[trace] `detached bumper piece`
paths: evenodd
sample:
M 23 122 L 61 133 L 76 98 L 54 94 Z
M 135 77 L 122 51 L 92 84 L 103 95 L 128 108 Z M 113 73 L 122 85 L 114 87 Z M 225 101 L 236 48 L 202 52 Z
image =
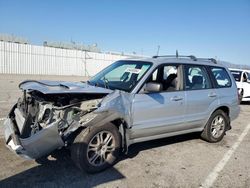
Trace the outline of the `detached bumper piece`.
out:
M 18 134 L 18 128 L 10 118 L 9 118 L 4 122 L 5 130 L 5 139 L 7 147 L 18 155 L 19 155 L 27 159 L 36 159 L 45 155 L 48 154 L 54 150 L 64 146 L 64 143 L 60 136 L 58 132 L 58 122 L 51 123 L 50 125 L 31 136 L 27 138 L 20 138 Z
M 16 154 L 21 156 L 27 159 L 31 159 L 26 153 L 26 152 L 22 146 L 20 142 L 19 138 L 17 134 L 17 130 L 13 123 L 11 119 L 7 118 L 4 123 L 5 129 L 5 138 L 6 146 L 12 151 L 16 153 Z

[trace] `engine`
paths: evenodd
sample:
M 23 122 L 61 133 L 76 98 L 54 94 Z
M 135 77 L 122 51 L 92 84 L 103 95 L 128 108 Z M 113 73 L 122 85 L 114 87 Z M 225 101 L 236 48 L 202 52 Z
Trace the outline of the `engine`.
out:
M 104 96 L 99 94 L 100 95 L 70 94 L 54 94 L 46 95 L 36 91 L 28 92 L 28 94 L 25 90 L 23 95 L 18 101 L 15 109 L 13 109 L 13 119 L 16 123 L 18 127 L 20 135 L 20 138 L 27 138 L 37 133 L 51 124 L 58 121 L 58 130 L 59 134 L 63 135 L 64 131 L 71 126 L 75 124 L 80 122 L 81 117 L 91 112 L 97 108 L 99 103 Z

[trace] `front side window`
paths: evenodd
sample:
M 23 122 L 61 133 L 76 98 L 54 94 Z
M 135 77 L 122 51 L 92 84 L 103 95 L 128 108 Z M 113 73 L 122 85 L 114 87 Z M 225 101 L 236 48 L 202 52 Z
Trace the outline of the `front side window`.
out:
M 135 86 L 138 82 L 149 69 L 151 67 L 152 63 L 148 62 L 138 61 L 128 61 L 124 60 L 122 61 L 118 61 L 109 66 L 100 72 L 87 82 L 91 85 L 108 88 L 114 90 L 116 89 L 125 91 L 130 92 Z
M 201 66 L 193 65 L 185 65 L 185 89 L 188 90 L 193 90 L 206 89 L 211 88 L 211 84 L 206 70 L 205 67 Z
M 178 91 L 180 90 L 180 68 L 180 66 L 178 65 L 161 65 L 151 74 L 145 84 L 152 83 L 158 84 L 159 85 L 161 89 L 158 92 Z
M 168 65 L 170 66 L 164 66 L 163 73 L 163 90 L 168 91 L 176 91 L 180 90 L 180 79 L 179 81 L 180 77 L 178 71 L 178 66 L 174 66 Z
M 215 78 L 217 87 L 222 88 L 227 87 L 231 87 L 231 80 L 227 72 L 224 68 L 218 67 L 210 67 L 210 68 L 212 72 L 213 77 Z

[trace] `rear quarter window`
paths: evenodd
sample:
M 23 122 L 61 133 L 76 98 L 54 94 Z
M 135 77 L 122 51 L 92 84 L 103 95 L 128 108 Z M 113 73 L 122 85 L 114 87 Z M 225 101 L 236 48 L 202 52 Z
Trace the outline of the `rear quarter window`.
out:
M 212 71 L 212 76 L 213 76 L 216 83 L 217 88 L 222 88 L 231 87 L 232 83 L 229 75 L 225 68 L 219 67 L 210 67 L 211 73 Z

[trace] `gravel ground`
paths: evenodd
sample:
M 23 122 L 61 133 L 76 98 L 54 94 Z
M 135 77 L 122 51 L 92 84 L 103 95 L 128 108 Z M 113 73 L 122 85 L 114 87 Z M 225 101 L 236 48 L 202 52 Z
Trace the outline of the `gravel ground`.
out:
M 27 161 L 17 156 L 6 148 L 4 144 L 2 128 L 3 121 L 0 119 L 0 187 L 85 187 L 183 187 L 201 187 L 210 174 L 214 172 L 214 168 L 225 159 L 225 155 L 231 150 L 238 139 L 250 122 L 250 104 L 244 103 L 241 107 L 241 111 L 240 115 L 232 124 L 233 129 L 229 131 L 222 141 L 214 144 L 208 143 L 200 139 L 198 134 L 190 134 L 168 138 L 132 145 L 128 155 L 123 155 L 114 167 L 101 173 L 92 175 L 80 172 L 74 165 L 71 160 L 67 150 L 61 150 L 54 153 L 47 160 L 40 164 L 33 160 Z M 238 147 L 232 154 L 228 161 L 218 174 L 212 186 L 213 187 L 250 187 L 250 133 L 247 133 Z M 41 79 L 66 80 L 73 81 L 84 80 L 80 77 L 62 77 L 52 76 L 48 77 L 0 75 L 0 118 L 5 117 L 11 105 L 13 105 L 20 94 L 16 87 L 21 80 L 28 79 Z

